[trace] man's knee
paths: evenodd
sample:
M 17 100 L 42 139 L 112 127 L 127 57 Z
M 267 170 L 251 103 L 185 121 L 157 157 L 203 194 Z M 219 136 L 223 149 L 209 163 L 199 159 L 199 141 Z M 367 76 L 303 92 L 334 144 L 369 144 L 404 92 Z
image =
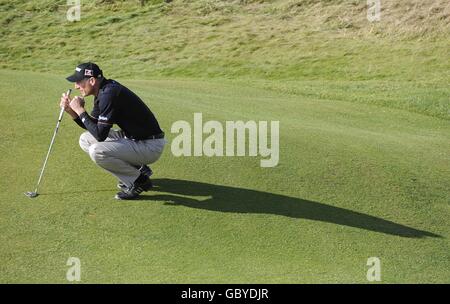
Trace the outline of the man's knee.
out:
M 91 144 L 88 148 L 88 152 L 90 157 L 94 162 L 98 164 L 99 163 L 105 158 L 105 155 L 103 147 L 98 143 L 93 143 L 95 144 Z
M 83 151 L 84 151 L 87 153 L 89 153 L 89 148 L 92 144 L 92 140 L 93 136 L 87 131 L 80 135 L 79 142 L 79 144 Z

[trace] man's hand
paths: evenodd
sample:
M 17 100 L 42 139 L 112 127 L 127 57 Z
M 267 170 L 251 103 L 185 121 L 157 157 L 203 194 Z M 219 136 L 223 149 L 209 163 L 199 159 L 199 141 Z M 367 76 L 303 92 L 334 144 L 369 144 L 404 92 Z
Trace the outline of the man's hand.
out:
M 69 102 L 70 104 L 70 100 L 67 94 L 65 93 L 63 93 L 61 98 L 60 101 L 60 106 L 62 109 L 63 107 L 66 112 L 67 112 L 68 109 L 70 109 Z
M 64 109 L 67 113 L 71 115 L 74 119 L 78 117 L 77 113 L 73 111 L 71 107 L 70 106 L 70 101 L 69 96 L 65 93 L 63 93 L 61 98 L 60 101 L 60 107 Z
M 83 98 L 79 96 L 75 96 L 70 102 L 69 105 L 70 107 L 78 116 L 82 114 L 85 110 L 84 108 L 85 102 Z

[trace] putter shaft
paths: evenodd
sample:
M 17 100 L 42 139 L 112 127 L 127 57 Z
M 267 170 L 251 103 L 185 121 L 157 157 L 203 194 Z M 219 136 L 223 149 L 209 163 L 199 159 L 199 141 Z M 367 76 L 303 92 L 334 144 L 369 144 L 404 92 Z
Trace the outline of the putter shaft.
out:
M 60 123 L 62 119 L 64 112 L 64 108 L 61 108 L 61 109 L 58 120 L 52 139 L 46 156 L 44 162 L 43 166 L 41 170 L 37 184 L 34 192 L 34 196 L 28 195 L 29 197 L 33 197 L 37 196 L 39 184 L 40 184 L 45 168 L 54 142 L 59 128 Z M 66 94 L 68 96 L 70 95 L 71 91 L 71 89 L 69 89 Z

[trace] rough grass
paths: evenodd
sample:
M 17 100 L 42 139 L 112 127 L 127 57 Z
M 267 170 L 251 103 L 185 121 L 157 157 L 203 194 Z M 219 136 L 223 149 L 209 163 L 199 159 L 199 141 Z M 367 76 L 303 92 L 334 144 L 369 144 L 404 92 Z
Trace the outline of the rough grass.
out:
M 148 1 L 142 8 L 137 1 L 81 1 L 81 21 L 70 23 L 65 18 L 67 7 L 64 1 L 1 1 L 0 68 L 30 70 L 65 74 L 81 61 L 93 60 L 101 64 L 108 76 L 140 79 L 176 77 L 192 78 L 262 79 L 282 82 L 282 87 L 292 92 L 302 91 L 304 86 L 295 81 L 315 80 L 328 81 L 336 88 L 341 82 L 356 81 L 356 95 L 363 89 L 368 93 L 357 100 L 400 108 L 449 119 L 448 84 L 450 80 L 449 39 L 449 5 L 447 1 L 383 1 L 381 22 L 368 23 L 366 1 L 174 1 L 168 4 L 161 1 Z M 406 83 L 403 87 L 414 88 L 405 92 L 395 91 L 396 82 Z M 344 92 L 355 87 L 344 85 L 337 90 Z
M 81 60 L 95 59 L 121 76 L 185 76 L 228 77 L 245 76 L 264 78 L 329 78 L 333 79 L 414 78 L 427 79 L 430 73 L 449 70 L 449 62 L 442 60 L 448 48 L 449 19 L 448 14 L 449 5 L 444 1 L 384 1 L 382 19 L 377 23 L 369 23 L 366 18 L 367 9 L 365 1 L 210 1 L 175 1 L 169 4 L 153 1 L 142 7 L 135 1 L 82 2 L 81 21 L 72 23 L 65 21 L 65 14 L 68 7 L 63 2 L 37 1 L 30 2 L 14 1 L 2 2 L 2 42 L 2 66 L 10 68 L 29 68 L 41 71 L 64 71 Z M 415 64 L 406 65 L 407 61 Z

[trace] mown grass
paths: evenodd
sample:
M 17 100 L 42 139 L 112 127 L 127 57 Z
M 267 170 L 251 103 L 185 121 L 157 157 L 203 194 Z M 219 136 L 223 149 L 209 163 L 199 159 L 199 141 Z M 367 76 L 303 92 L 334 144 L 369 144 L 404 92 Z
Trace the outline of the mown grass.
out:
M 22 194 L 33 188 L 56 122 L 59 94 L 67 84 L 60 75 L 12 71 L 0 71 L 1 170 L 5 173 L 0 183 L 4 191 L 0 194 L 1 282 L 66 282 L 67 259 L 72 256 L 80 258 L 82 265 L 82 282 L 211 283 L 296 283 L 329 282 L 366 283 L 367 259 L 375 255 L 382 260 L 382 282 L 449 282 L 448 224 L 449 144 L 449 125 L 445 120 L 383 107 L 280 93 L 270 89 L 252 87 L 231 81 L 177 80 L 138 81 L 119 79 L 144 98 L 158 117 L 170 141 L 176 135 L 169 132 L 172 123 L 180 119 L 192 122 L 194 112 L 202 112 L 205 120 L 280 120 L 280 164 L 272 169 L 259 168 L 259 157 L 173 157 L 168 146 L 161 160 L 153 166 L 155 191 L 149 192 L 139 201 L 118 203 L 114 198 L 116 180 L 94 165 L 79 148 L 77 142 L 81 129 L 65 116 L 40 189 L 41 195 L 33 200 Z

